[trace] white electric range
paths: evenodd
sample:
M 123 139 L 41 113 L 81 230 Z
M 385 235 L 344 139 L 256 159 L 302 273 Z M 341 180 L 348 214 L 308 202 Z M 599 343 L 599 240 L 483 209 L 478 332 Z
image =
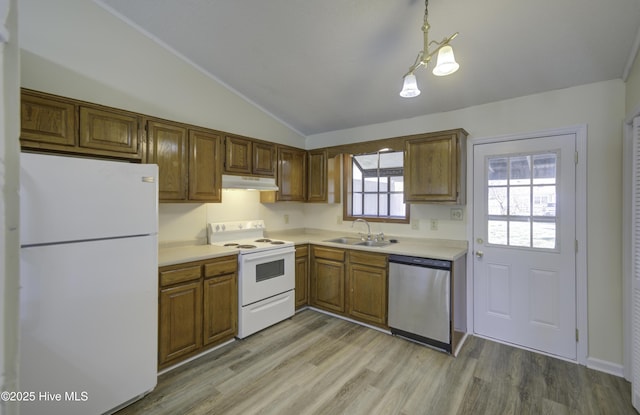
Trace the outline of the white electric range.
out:
M 208 242 L 212 245 L 234 247 L 238 248 L 238 291 L 239 295 L 238 330 L 237 338 L 243 338 L 292 316 L 295 312 L 295 248 L 293 242 L 264 238 L 264 220 L 253 220 L 251 221 L 240 221 L 209 223 L 207 227 Z

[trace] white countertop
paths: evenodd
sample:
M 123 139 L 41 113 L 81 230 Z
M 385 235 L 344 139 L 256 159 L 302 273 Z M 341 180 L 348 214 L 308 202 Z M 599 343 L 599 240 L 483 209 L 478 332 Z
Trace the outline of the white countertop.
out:
M 265 236 L 274 239 L 281 239 L 294 242 L 296 244 L 313 244 L 388 254 L 396 254 L 454 261 L 467 253 L 467 241 L 458 240 L 427 239 L 387 236 L 386 240 L 395 239 L 399 241 L 382 247 L 370 247 L 327 242 L 324 240 L 345 236 L 358 237 L 356 233 L 350 233 L 305 228 L 281 231 L 267 231 Z M 229 255 L 237 254 L 237 249 L 233 247 L 226 247 L 189 243 L 184 244 L 174 243 L 159 246 L 158 265 L 164 266 L 209 259 Z
M 291 241 L 297 244 L 308 243 L 350 249 L 389 254 L 405 255 L 429 258 L 449 260 L 454 261 L 467 253 L 468 246 L 467 241 L 463 240 L 425 239 L 405 237 L 385 236 L 386 241 L 393 239 L 399 241 L 382 247 L 370 247 L 338 243 L 326 242 L 326 240 L 344 236 L 351 237 L 358 237 L 358 233 L 339 232 L 305 228 L 305 229 L 266 232 L 266 236 L 273 239 L 281 239 Z
M 160 246 L 158 252 L 158 265 L 159 267 L 177 264 L 214 258 L 229 255 L 233 255 L 237 254 L 237 248 L 233 247 L 226 247 L 211 245 L 178 245 L 174 246 Z

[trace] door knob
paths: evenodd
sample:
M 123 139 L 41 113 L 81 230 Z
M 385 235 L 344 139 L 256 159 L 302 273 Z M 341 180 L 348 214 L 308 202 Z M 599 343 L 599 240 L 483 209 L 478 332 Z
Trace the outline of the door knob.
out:
M 481 258 L 482 258 L 484 254 L 483 251 L 476 251 L 475 253 L 476 257 Z

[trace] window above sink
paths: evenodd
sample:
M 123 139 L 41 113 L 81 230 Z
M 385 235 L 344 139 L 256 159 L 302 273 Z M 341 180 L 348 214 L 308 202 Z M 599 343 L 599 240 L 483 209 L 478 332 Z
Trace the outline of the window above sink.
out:
M 365 218 L 370 221 L 409 223 L 409 211 L 408 206 L 404 201 L 404 152 L 383 149 L 374 153 L 349 155 L 345 159 L 344 172 L 344 185 L 345 193 L 344 220 L 353 220 L 359 218 Z

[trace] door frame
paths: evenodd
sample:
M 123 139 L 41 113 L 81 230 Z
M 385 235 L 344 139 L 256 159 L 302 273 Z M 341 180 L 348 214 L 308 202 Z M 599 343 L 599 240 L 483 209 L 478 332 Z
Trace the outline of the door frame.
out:
M 469 219 L 467 223 L 468 246 L 473 247 L 473 233 L 474 225 L 473 221 L 474 183 L 474 149 L 476 145 L 545 137 L 559 135 L 575 134 L 577 151 L 575 205 L 576 239 L 578 247 L 576 254 L 576 326 L 579 332 L 575 362 L 587 366 L 588 354 L 588 327 L 587 284 L 588 280 L 587 267 L 587 214 L 586 210 L 587 202 L 587 124 L 582 124 L 561 128 L 535 131 L 535 132 L 473 138 L 468 143 L 471 147 L 467 154 L 467 215 Z M 474 251 L 470 250 L 467 256 L 467 267 L 469 271 L 467 277 L 467 331 L 475 336 L 474 317 Z

